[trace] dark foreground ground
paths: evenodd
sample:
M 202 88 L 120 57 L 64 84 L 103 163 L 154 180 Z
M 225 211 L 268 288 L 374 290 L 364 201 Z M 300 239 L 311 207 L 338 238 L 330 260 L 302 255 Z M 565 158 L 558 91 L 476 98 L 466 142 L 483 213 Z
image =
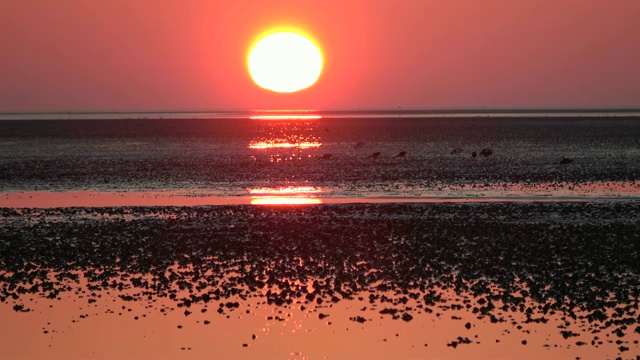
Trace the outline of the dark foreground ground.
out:
M 0 209 L 0 301 L 18 312 L 30 312 L 28 297 L 38 296 L 41 302 L 53 301 L 67 293 L 82 294 L 90 303 L 106 292 L 117 293 L 123 301 L 171 300 L 186 316 L 192 306 L 210 304 L 221 316 L 229 313 L 246 301 L 260 301 L 277 308 L 297 303 L 309 308 L 345 301 L 366 301 L 382 315 L 410 323 L 419 313 L 470 311 L 479 319 L 511 324 L 517 330 L 527 323 L 546 323 L 551 318 L 561 318 L 557 332 L 579 346 L 612 346 L 612 356 L 631 357 L 638 353 L 640 278 L 640 202 L 606 202 L 600 203 L 394 204 L 379 204 L 257 207 L 251 206 L 32 209 Z M 460 337 L 449 344 L 452 348 L 470 341 Z M 367 315 L 350 319 L 366 325 Z

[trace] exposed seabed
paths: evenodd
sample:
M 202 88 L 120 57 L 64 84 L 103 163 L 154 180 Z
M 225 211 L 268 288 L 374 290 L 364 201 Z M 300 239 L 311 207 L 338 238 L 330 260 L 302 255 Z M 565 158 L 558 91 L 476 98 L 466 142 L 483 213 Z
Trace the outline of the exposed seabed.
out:
M 175 358 L 333 358 L 514 358 L 633 358 L 639 351 L 638 300 L 640 296 L 639 202 L 607 202 L 340 204 L 257 206 L 112 207 L 88 208 L 0 209 L 0 251 L 3 255 L 0 276 L 3 352 L 10 358 L 90 357 Z

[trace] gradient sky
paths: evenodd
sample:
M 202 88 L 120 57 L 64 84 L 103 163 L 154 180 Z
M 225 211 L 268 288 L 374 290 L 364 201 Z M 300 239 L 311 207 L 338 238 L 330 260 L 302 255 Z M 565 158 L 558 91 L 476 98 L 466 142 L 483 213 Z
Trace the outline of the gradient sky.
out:
M 278 109 L 497 107 L 601 107 L 640 106 L 640 1 L 634 0 L 329 0 L 325 1 L 247 0 L 1 0 L 0 5 L 0 112 L 71 111 L 136 111 L 252 109 Z M 295 26 L 314 36 L 325 56 L 325 67 L 317 85 L 296 94 L 275 94 L 256 87 L 251 80 L 245 65 L 248 48 L 259 34 L 276 26 Z

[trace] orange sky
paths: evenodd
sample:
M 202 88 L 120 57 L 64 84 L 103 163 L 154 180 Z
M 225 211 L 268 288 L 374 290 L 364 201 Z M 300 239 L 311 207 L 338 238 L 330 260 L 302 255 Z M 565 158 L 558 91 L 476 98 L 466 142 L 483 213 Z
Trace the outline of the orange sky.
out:
M 376 0 L 296 1 L 274 0 L 184 0 L 55 0 L 3 0 L 0 4 L 0 112 L 21 111 L 115 111 L 253 109 L 443 107 L 577 107 L 640 106 L 640 1 L 632 0 L 454 0 Z M 272 26 L 298 26 L 315 37 L 325 56 L 325 67 L 317 85 L 296 94 L 274 94 L 254 86 L 245 67 L 249 43 Z

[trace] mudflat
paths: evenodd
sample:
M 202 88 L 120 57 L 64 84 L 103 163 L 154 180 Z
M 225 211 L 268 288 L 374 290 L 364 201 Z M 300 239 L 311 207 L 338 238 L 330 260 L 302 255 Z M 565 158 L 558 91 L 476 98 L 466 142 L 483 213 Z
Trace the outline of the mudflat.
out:
M 640 350 L 638 299 L 640 292 L 640 203 L 633 201 L 615 202 L 345 204 L 254 206 L 128 207 L 25 209 L 0 209 L 0 286 L 5 333 L 32 337 L 34 346 L 26 350 L 18 343 L 5 342 L 3 351 L 11 357 L 50 357 L 54 355 L 154 357 L 160 354 L 198 358 L 212 353 L 225 357 L 348 357 L 375 358 L 436 356 L 440 358 L 505 356 L 567 358 L 614 357 L 633 358 Z M 65 349 L 84 329 L 106 337 L 78 350 Z M 116 333 L 128 327 L 136 335 L 124 340 Z M 111 342 L 125 342 L 126 346 L 105 346 Z M 155 341 L 133 341 L 148 337 Z

